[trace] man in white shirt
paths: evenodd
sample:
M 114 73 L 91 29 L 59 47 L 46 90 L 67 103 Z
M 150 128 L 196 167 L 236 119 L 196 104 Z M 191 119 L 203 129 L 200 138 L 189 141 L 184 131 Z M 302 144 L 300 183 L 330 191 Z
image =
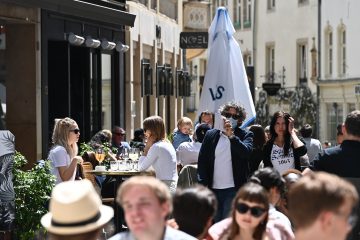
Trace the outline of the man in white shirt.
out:
M 238 102 L 230 102 L 220 107 L 219 111 L 221 115 L 220 119 L 215 121 L 215 125 L 219 126 L 219 129 L 212 129 L 207 132 L 204 139 L 199 153 L 198 164 L 198 182 L 210 188 L 216 195 L 218 202 L 218 209 L 214 219 L 216 222 L 228 217 L 230 210 L 231 203 L 237 191 L 243 184 L 247 182 L 247 178 L 249 173 L 248 160 L 253 148 L 253 133 L 240 128 L 241 124 L 246 117 L 245 109 Z

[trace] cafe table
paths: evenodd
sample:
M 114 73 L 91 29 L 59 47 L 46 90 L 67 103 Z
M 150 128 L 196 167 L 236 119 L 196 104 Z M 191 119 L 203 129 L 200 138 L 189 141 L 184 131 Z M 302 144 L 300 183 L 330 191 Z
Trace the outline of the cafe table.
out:
M 122 182 L 129 178 L 133 176 L 145 175 L 149 176 L 152 175 L 151 172 L 143 171 L 132 170 L 122 171 L 117 170 L 115 171 L 109 170 L 103 171 L 93 170 L 89 170 L 91 171 L 87 171 L 87 172 L 100 176 L 109 176 L 115 178 L 116 180 L 114 187 L 114 192 L 115 194 L 114 198 L 116 199 L 117 191 Z M 123 225 L 124 221 L 121 207 L 114 200 L 114 207 L 115 213 L 114 220 L 116 231 L 117 232 L 123 231 Z

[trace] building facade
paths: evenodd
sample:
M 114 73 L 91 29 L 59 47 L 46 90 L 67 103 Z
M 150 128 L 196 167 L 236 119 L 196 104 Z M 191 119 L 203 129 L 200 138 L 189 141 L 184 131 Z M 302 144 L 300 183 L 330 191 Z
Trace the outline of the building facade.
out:
M 334 0 L 322 1 L 321 12 L 321 73 L 319 81 L 319 87 L 320 93 L 319 98 L 320 110 L 319 114 L 320 124 L 320 139 L 331 141 L 334 145 L 336 142 L 336 126 L 344 121 L 348 113 L 356 109 L 360 109 L 360 71 L 358 64 L 360 57 L 360 48 L 359 44 L 360 38 L 360 33 L 359 17 L 356 13 L 360 10 L 360 3 L 355 0 L 338 1 Z
M 122 48 L 125 41 L 125 28 L 134 26 L 135 15 L 127 13 L 125 0 L 109 2 L 100 0 L 77 1 L 71 0 L 56 1 L 46 0 L 18 0 L 12 1 L 0 0 L 0 9 L 1 40 L 0 48 L 0 96 L 2 104 L 2 128 L 12 131 L 16 138 L 16 149 L 24 155 L 30 163 L 29 167 L 39 159 L 46 158 L 50 147 L 52 130 L 55 118 L 71 117 L 76 120 L 81 130 L 80 142 L 89 140 L 92 135 L 101 129 L 125 124 L 125 60 Z
M 126 71 L 127 73 L 125 83 L 127 108 L 126 109 L 126 129 L 128 133 L 127 139 L 130 140 L 134 129 L 142 127 L 142 121 L 147 117 L 153 115 L 160 115 L 165 121 L 167 132 L 170 133 L 176 126 L 177 119 L 183 116 L 183 98 L 179 96 L 178 77 L 178 71 L 182 69 L 182 55 L 179 46 L 179 36 L 182 29 L 182 1 L 170 0 L 165 1 L 155 0 L 144 0 L 140 1 L 127 1 L 129 13 L 136 15 L 135 25 L 131 30 L 126 32 L 126 42 L 131 49 L 126 53 Z

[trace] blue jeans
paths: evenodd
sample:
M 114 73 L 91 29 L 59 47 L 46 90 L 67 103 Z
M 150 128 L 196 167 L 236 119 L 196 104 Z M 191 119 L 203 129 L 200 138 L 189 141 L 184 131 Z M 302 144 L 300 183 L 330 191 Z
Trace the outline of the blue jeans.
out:
M 218 207 L 217 212 L 214 219 L 215 222 L 218 222 L 228 217 L 229 217 L 230 212 L 232 204 L 232 201 L 235 196 L 237 191 L 236 190 L 233 186 L 232 188 L 222 189 L 212 189 L 217 199 L 218 203 Z

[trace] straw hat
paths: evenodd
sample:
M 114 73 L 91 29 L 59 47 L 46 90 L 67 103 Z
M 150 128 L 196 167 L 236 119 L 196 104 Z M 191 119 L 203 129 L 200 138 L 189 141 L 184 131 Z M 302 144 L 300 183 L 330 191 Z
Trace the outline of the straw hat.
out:
M 71 235 L 85 233 L 99 228 L 107 223 L 114 216 L 113 208 L 103 205 L 91 182 L 87 180 L 82 180 L 80 181 L 69 181 L 63 182 L 55 186 L 52 192 L 49 208 L 50 212 L 44 215 L 41 219 L 41 223 L 49 232 L 60 235 Z

